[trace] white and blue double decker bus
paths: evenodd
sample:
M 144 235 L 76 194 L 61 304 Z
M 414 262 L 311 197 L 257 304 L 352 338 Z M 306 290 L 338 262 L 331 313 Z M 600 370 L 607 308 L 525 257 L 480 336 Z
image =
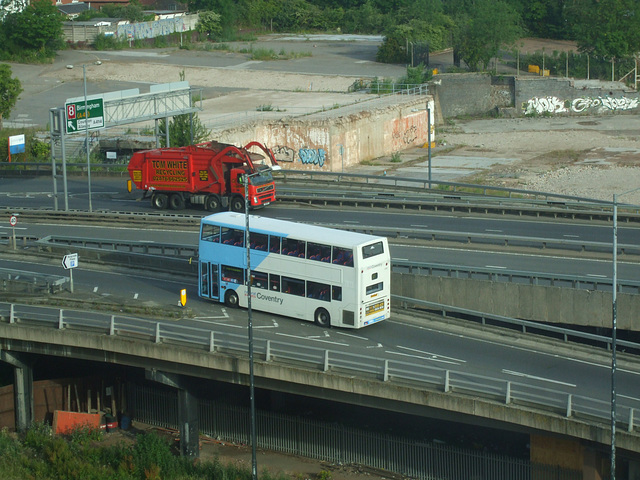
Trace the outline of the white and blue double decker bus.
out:
M 334 229 L 256 216 L 250 217 L 249 243 L 252 309 L 312 321 L 321 326 L 335 326 L 356 329 L 382 321 L 390 317 L 390 254 L 386 238 Z M 222 302 L 231 307 L 247 307 L 247 249 L 245 243 L 246 217 L 242 213 L 224 212 L 202 218 L 199 243 L 199 296 Z

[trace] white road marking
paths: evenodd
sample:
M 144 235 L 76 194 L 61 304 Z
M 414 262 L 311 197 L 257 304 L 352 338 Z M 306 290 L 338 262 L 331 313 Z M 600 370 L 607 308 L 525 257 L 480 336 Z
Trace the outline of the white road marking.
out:
M 499 233 L 503 233 L 503 231 L 498 229 L 485 229 L 486 232 L 492 232 Z
M 490 265 L 486 265 L 485 268 L 492 268 L 501 269 L 505 269 L 508 268 L 504 266 Z
M 591 274 L 587 274 L 586 276 L 590 277 L 603 278 L 607 278 L 609 277 L 605 275 Z
M 362 340 L 368 341 L 368 338 L 358 335 L 348 333 L 337 331 L 333 333 L 335 333 L 339 335 L 341 335 L 357 339 Z
M 193 320 L 203 322 L 210 320 L 225 319 L 229 319 L 229 316 L 225 310 L 223 309 L 220 316 L 199 316 L 194 318 Z
M 408 258 L 392 258 L 392 261 L 408 261 Z
M 423 228 L 428 228 L 428 225 L 411 224 L 410 226 L 412 227 Z
M 443 363 L 455 365 L 459 365 L 459 363 L 453 361 L 445 360 L 441 359 L 436 356 L 434 356 L 430 358 L 420 355 L 409 354 L 400 352 L 388 351 L 384 352 L 393 355 L 397 355 L 405 357 L 417 358 L 427 360 Z
M 138 299 L 138 295 L 140 294 L 136 293 L 135 293 L 133 298 L 137 300 Z
M 525 378 L 530 379 L 543 381 L 551 383 L 563 385 L 574 388 L 577 386 L 574 384 L 568 383 L 547 378 L 535 376 L 527 374 L 521 372 L 517 372 L 503 369 L 502 372 L 506 374 Z
M 96 293 L 98 290 L 98 286 L 95 286 L 93 290 L 93 293 Z
M 563 236 L 563 237 L 572 238 L 580 238 L 580 236 L 578 235 L 566 234 L 564 235 Z
M 444 358 L 449 360 L 458 362 L 462 363 L 466 363 L 466 361 L 464 360 L 452 357 L 449 357 L 437 354 L 430 352 L 423 351 L 411 348 L 409 347 L 400 346 L 396 347 L 398 348 L 425 355 L 441 358 Z
M 349 346 L 349 344 L 337 341 L 331 341 L 321 340 L 317 337 L 312 337 L 295 335 L 280 333 L 276 333 L 276 335 L 284 336 L 290 338 L 295 338 L 305 340 L 310 340 L 323 343 L 327 343 L 339 345 L 344 346 Z

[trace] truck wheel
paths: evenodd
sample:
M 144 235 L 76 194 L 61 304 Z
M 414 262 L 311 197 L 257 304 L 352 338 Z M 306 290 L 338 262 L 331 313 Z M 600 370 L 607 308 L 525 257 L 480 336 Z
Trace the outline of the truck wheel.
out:
M 237 212 L 244 212 L 245 210 L 245 199 L 239 196 L 234 196 L 236 197 L 233 197 L 230 203 L 230 207 L 232 211 Z
M 169 200 L 170 204 L 170 208 L 173 210 L 181 210 L 185 208 L 185 201 L 181 194 L 172 194 Z
M 205 209 L 208 211 L 215 212 L 219 211 L 221 202 L 220 201 L 219 197 L 216 195 L 209 195 L 206 200 L 205 203 Z
M 166 194 L 153 194 L 151 200 L 152 206 L 157 209 L 161 210 L 166 208 L 168 203 L 168 198 Z
M 329 327 L 331 322 L 330 321 L 330 315 L 326 309 L 322 308 L 318 308 L 315 312 L 314 316 L 314 320 L 317 325 L 321 327 Z
M 237 308 L 239 303 L 239 299 L 237 293 L 232 290 L 228 290 L 225 296 L 225 305 L 231 308 Z

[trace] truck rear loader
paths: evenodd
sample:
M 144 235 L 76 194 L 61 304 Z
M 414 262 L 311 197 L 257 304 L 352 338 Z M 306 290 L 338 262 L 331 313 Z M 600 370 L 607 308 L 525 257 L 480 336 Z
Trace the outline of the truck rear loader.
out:
M 206 210 L 215 212 L 225 208 L 240 212 L 245 210 L 245 175 L 249 181 L 247 188 L 250 207 L 266 206 L 275 200 L 275 185 L 270 171 L 280 169 L 270 149 L 258 142 L 251 142 L 242 147 L 212 141 L 184 147 L 172 147 L 140 151 L 133 154 L 129 162 L 128 169 L 131 179 L 128 183 L 128 191 L 132 190 L 131 182 L 136 188 L 144 191 L 144 198 L 150 195 L 152 207 L 159 209 L 169 208 L 175 210 L 183 209 L 187 203 L 194 205 L 203 205 Z M 252 148 L 262 150 L 263 153 L 248 150 Z

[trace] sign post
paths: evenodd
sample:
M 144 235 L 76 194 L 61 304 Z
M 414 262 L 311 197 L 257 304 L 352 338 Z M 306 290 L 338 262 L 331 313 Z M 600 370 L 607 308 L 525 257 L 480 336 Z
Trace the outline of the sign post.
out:
M 74 268 L 78 267 L 78 254 L 76 253 L 71 254 L 65 255 L 62 261 L 62 266 L 66 269 L 64 270 L 69 270 L 70 276 L 70 292 L 74 294 L 73 277 L 72 273 Z
M 15 227 L 17 224 L 18 219 L 17 218 L 17 214 L 13 214 L 10 218 L 10 224 L 12 228 L 13 232 L 12 231 L 13 246 L 14 251 L 17 247 L 15 231 Z

